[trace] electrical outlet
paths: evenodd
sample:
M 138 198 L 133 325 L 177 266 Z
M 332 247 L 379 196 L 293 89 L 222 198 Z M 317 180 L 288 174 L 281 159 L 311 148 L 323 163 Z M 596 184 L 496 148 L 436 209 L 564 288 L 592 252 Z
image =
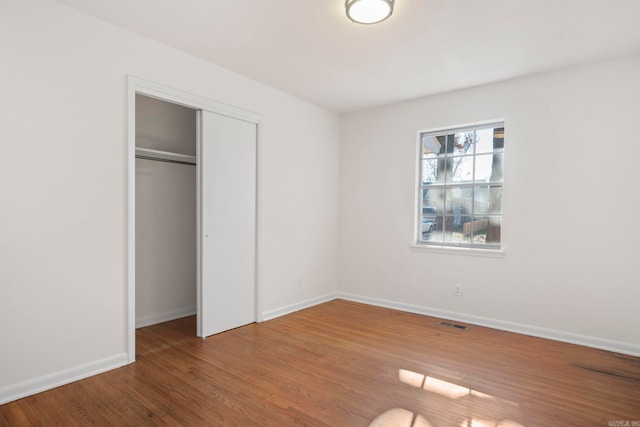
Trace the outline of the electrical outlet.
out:
M 297 279 L 297 288 L 302 288 L 302 279 Z
M 457 283 L 454 287 L 453 295 L 457 297 L 462 297 L 462 286 L 458 284 Z

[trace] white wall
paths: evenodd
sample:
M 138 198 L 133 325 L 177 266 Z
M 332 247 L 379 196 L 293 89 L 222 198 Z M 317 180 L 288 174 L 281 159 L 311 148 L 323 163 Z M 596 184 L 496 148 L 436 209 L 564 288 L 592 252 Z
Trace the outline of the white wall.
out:
M 259 238 L 262 249 L 263 310 L 270 311 L 337 291 L 337 217 L 338 119 L 335 114 L 155 42 L 104 23 L 49 0 L 7 1 L 0 3 L 0 177 L 0 342 L 0 403 L 43 387 L 124 363 L 126 335 L 126 75 L 133 75 L 264 115 L 259 145 L 261 201 Z M 303 288 L 296 288 L 296 278 L 303 278 Z
M 443 313 L 460 318 L 563 338 L 640 354 L 640 335 L 637 316 L 640 297 L 640 272 L 638 261 L 640 193 L 636 183 L 640 149 L 635 128 L 640 114 L 640 56 L 612 61 L 464 90 L 347 115 L 341 119 L 339 255 L 339 285 L 342 292 L 388 305 L 409 305 L 417 311 Z M 506 119 L 503 240 L 506 257 L 491 258 L 411 251 L 409 245 L 413 239 L 417 131 L 426 129 L 502 118 Z M 463 297 L 453 297 L 453 284 L 463 285 Z

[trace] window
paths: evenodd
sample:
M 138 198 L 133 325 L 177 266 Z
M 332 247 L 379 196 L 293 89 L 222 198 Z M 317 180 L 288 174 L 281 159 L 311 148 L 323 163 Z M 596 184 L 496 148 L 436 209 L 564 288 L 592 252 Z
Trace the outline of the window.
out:
M 502 196 L 504 153 L 504 123 L 500 122 L 440 131 L 428 131 L 420 134 L 420 174 L 419 178 L 417 243 L 421 245 L 459 247 L 501 250 L 502 206 Z

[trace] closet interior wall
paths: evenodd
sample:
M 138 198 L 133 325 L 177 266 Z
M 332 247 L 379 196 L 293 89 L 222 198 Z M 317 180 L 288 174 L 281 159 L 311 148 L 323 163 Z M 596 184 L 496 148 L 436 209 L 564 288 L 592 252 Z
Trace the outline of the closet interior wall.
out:
M 135 209 L 136 213 L 136 302 L 135 307 L 137 328 L 196 314 L 196 165 L 152 158 L 148 151 L 145 159 L 137 155 L 135 167 L 136 191 Z M 195 160 L 197 137 L 197 114 L 196 110 L 138 94 L 136 98 L 136 149 L 151 150 L 190 156 Z

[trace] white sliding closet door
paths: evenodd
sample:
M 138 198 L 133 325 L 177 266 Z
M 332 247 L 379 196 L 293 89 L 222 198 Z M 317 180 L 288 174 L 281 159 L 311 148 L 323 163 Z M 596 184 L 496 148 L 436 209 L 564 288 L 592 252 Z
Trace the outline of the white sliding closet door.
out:
M 200 189 L 201 251 L 201 285 L 199 323 L 199 335 L 204 337 L 251 323 L 256 321 L 256 285 L 255 281 L 256 255 L 256 124 L 202 110 L 201 121 Z

